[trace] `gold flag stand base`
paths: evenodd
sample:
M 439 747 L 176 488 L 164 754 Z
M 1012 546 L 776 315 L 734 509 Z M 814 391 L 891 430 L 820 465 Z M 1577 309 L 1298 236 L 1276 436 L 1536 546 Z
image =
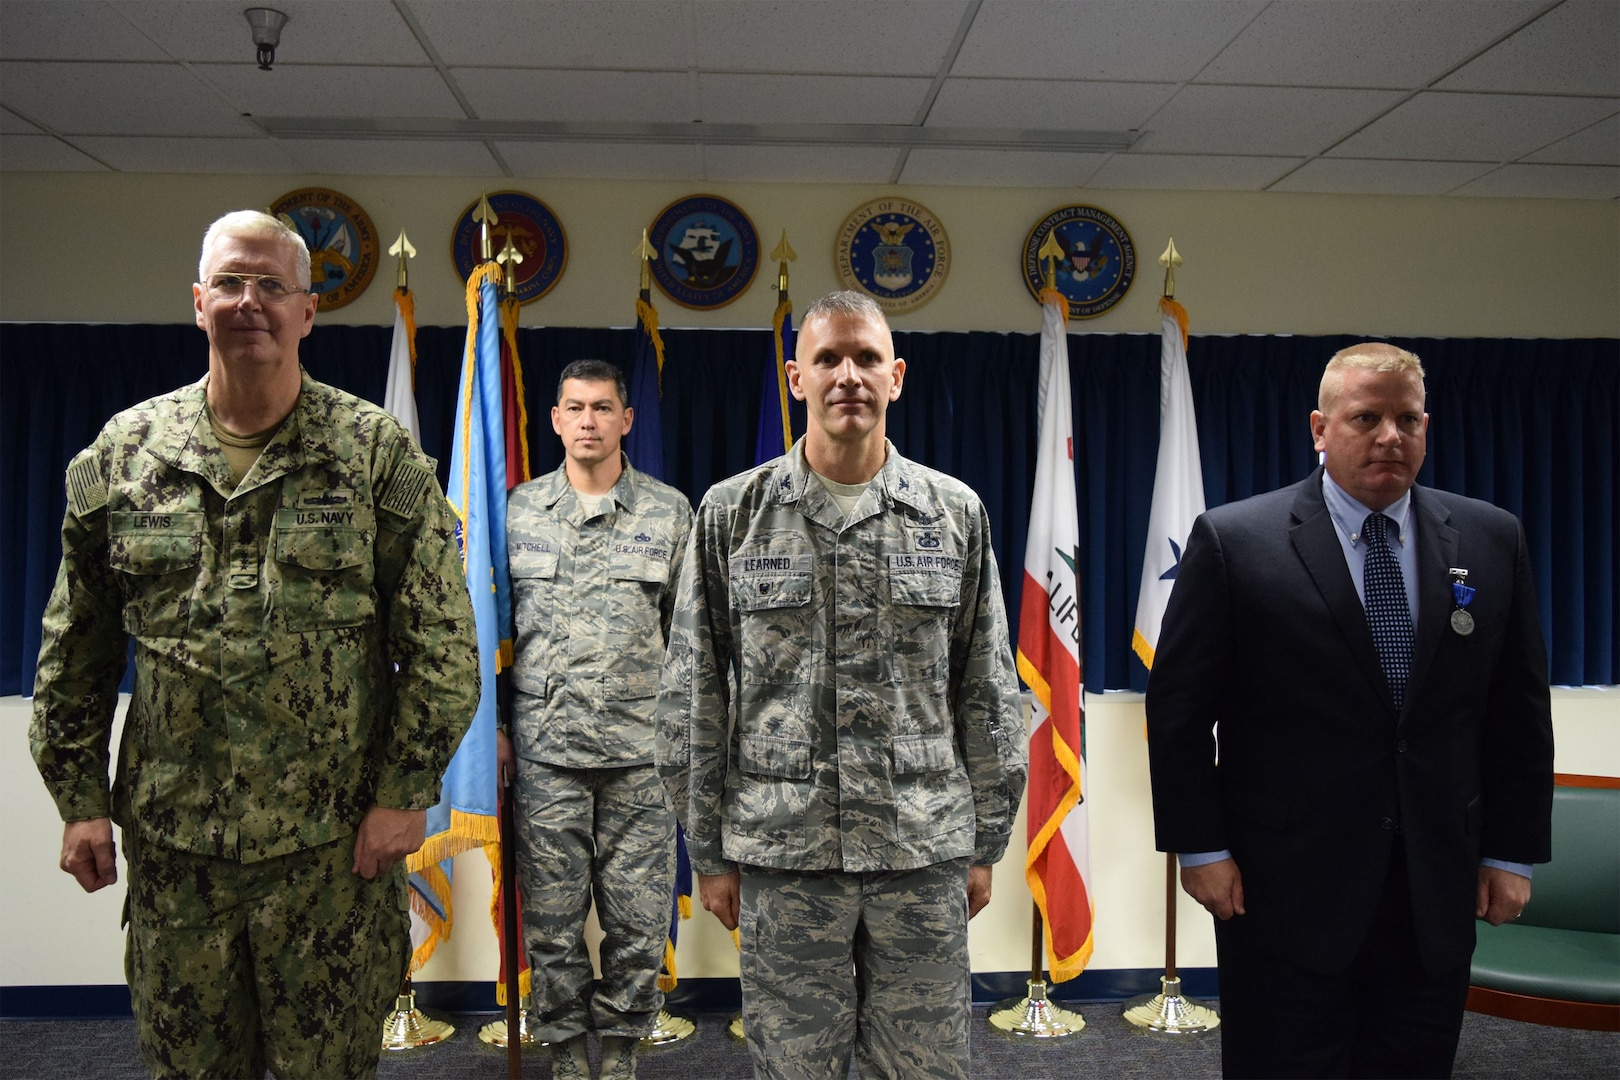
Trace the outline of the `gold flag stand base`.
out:
M 746 1042 L 746 1033 L 742 1014 L 739 1011 L 729 1022 L 727 1026 L 727 1032 L 733 1039 L 739 1042 Z
M 639 1040 L 643 1049 L 658 1047 L 670 1047 L 686 1039 L 695 1033 L 695 1024 L 688 1019 L 671 1014 L 666 1010 L 660 1009 L 653 1030 Z
M 1086 1024 L 1080 1013 L 1058 1007 L 1047 998 L 1047 982 L 1033 979 L 1028 982 L 1028 996 L 1021 999 L 1007 999 L 993 1008 L 988 1017 L 990 1024 L 997 1029 L 1010 1035 L 1040 1038 L 1059 1038 L 1079 1033 Z
M 495 1048 L 504 1049 L 508 1046 L 508 1024 L 503 1018 L 487 1024 L 480 1028 L 478 1035 L 480 1041 Z M 526 1009 L 519 1009 L 519 1045 L 526 1050 L 533 1049 L 549 1045 L 535 1036 L 528 1026 Z
M 1122 1015 L 1131 1025 L 1150 1033 L 1172 1035 L 1190 1035 L 1206 1033 L 1219 1027 L 1220 1018 L 1212 1009 L 1180 995 L 1180 977 L 1165 976 L 1161 978 L 1162 992 L 1156 995 L 1141 995 L 1126 1002 L 1122 1008 Z
M 447 1022 L 433 1019 L 414 1007 L 414 990 L 397 996 L 395 1010 L 383 1021 L 381 1047 L 383 1051 L 395 1051 L 408 1050 L 441 1042 L 454 1034 L 455 1028 Z

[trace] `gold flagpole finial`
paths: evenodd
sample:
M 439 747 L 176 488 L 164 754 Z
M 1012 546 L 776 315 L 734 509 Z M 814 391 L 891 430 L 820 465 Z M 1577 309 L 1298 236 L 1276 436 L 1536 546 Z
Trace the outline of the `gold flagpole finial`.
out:
M 396 241 L 388 248 L 388 254 L 398 256 L 397 288 L 402 291 L 408 290 L 408 271 L 407 260 L 416 256 L 417 252 L 402 229 Z
M 1158 263 L 1166 268 L 1163 296 L 1173 299 L 1175 290 L 1174 273 L 1175 267 L 1182 265 L 1183 261 L 1174 244 L 1172 236 L 1165 250 L 1158 258 Z
M 498 221 L 498 217 L 493 211 L 489 204 L 486 193 L 481 195 L 478 206 L 474 211 L 472 216 L 473 220 L 481 223 L 481 262 L 487 262 L 492 260 L 491 230 Z
M 770 256 L 774 260 L 778 261 L 779 266 L 777 290 L 780 294 L 786 295 L 789 291 L 789 275 L 787 263 L 791 261 L 796 261 L 796 253 L 789 243 L 786 231 L 784 229 L 779 243 Z
M 650 242 L 648 231 L 644 228 L 642 236 L 634 251 L 640 262 L 640 274 L 639 289 L 645 295 L 650 292 L 651 280 L 650 261 L 659 257 L 657 252 Z
M 1052 229 L 1048 234 L 1047 238 L 1038 251 L 1038 257 L 1044 265 L 1044 272 L 1043 277 L 1045 289 L 1056 289 L 1055 269 L 1057 264 L 1065 258 L 1065 252 L 1063 246 L 1058 242 L 1056 229 Z
M 504 281 L 506 296 L 515 297 L 517 289 L 516 268 L 518 264 L 524 261 L 524 257 L 515 246 L 512 236 L 512 232 L 509 228 L 506 232 L 506 240 L 502 249 L 496 256 L 496 261 L 505 267 Z

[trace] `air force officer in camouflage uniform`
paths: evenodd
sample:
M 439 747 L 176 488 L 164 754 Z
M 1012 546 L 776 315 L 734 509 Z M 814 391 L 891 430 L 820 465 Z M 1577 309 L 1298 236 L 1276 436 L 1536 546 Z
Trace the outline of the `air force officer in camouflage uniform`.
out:
M 566 457 L 554 473 L 514 488 L 508 501 L 507 539 L 515 604 L 516 656 L 511 672 L 510 739 L 501 736 L 502 761 L 516 766 L 519 876 L 537 1036 L 553 1044 L 553 1076 L 561 1080 L 589 1077 L 585 1033 L 595 1029 L 602 1041 L 602 1077 L 619 1080 L 634 1078 L 636 1045 L 651 1031 L 663 1002 L 657 983 L 671 912 L 676 822 L 652 762 L 653 720 L 661 664 L 675 600 L 675 577 L 693 519 L 690 504 L 681 492 L 633 469 L 619 447 L 634 421 L 622 376 L 612 364 L 587 359 L 563 370 L 551 418 Z M 583 933 L 593 894 L 602 930 L 600 983 L 595 983 Z
M 886 406 L 900 395 L 904 371 L 882 311 L 864 294 L 843 291 L 818 300 L 806 312 L 787 371 L 793 396 L 808 403 L 809 431 L 789 454 L 711 488 L 698 511 L 663 675 L 657 739 L 658 764 L 686 833 L 703 905 L 740 933 L 745 1026 L 756 1077 L 826 1080 L 846 1075 L 852 1053 L 865 1077 L 966 1077 L 968 1066 L 969 976 L 966 922 L 990 900 L 991 866 L 1003 856 L 1026 779 L 1026 752 L 1001 591 L 984 508 L 964 483 L 904 459 L 885 438 Z
M 425 812 L 478 701 L 476 638 L 450 514 L 428 459 L 389 414 L 303 374 L 297 350 L 317 311 L 304 241 L 274 218 L 246 210 L 221 218 L 206 233 L 194 296 L 197 325 L 209 335 L 209 368 L 203 380 L 119 413 L 68 467 L 62 562 L 45 616 L 30 737 L 34 756 L 65 824 L 61 866 L 91 892 L 117 881 L 111 820 L 122 826 L 128 873 L 126 970 L 142 1053 L 154 1076 L 373 1076 L 380 1050 L 380 1023 L 407 969 L 409 941 L 403 859 L 424 842 Z M 110 734 L 128 639 L 134 639 L 135 682 L 111 790 L 108 781 Z

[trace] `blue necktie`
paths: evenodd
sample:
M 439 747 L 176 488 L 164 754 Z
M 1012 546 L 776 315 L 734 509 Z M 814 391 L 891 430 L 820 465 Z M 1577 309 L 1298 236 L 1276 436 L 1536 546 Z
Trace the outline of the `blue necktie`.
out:
M 1414 638 L 1413 625 L 1399 562 L 1391 549 L 1386 531 L 1394 523 L 1383 514 L 1374 512 L 1366 518 L 1362 529 L 1368 545 L 1364 565 L 1364 605 L 1377 652 L 1398 712 L 1402 707 L 1405 687 L 1410 673 Z

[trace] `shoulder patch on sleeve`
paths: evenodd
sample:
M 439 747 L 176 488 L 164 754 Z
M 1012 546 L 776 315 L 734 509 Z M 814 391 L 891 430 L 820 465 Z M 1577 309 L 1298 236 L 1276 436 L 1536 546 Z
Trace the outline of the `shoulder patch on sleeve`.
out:
M 423 465 L 409 460 L 397 463 L 377 503 L 378 508 L 405 518 L 415 517 L 424 496 L 433 483 L 433 473 Z
M 101 471 L 99 461 L 94 455 L 85 455 L 68 466 L 66 477 L 67 496 L 70 509 L 76 517 L 82 517 L 105 506 L 107 501 L 107 486 Z

